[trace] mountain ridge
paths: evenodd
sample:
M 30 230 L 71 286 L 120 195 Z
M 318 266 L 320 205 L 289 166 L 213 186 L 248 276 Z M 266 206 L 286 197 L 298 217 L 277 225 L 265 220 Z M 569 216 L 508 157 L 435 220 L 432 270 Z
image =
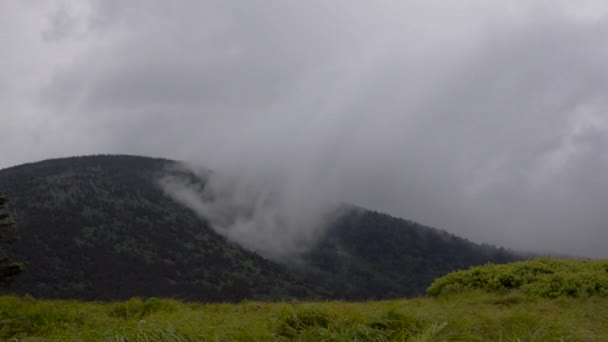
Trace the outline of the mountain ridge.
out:
M 18 258 L 27 262 L 27 270 L 7 290 L 19 294 L 29 293 L 37 297 L 92 299 L 122 299 L 134 296 L 160 296 L 211 301 L 236 301 L 244 299 L 376 299 L 420 295 L 433 279 L 450 271 L 488 262 L 504 262 L 518 260 L 518 256 L 504 249 L 479 245 L 446 232 L 387 215 L 359 208 L 344 215 L 330 227 L 317 246 L 302 256 L 306 264 L 299 267 L 266 259 L 239 246 L 214 232 L 206 221 L 165 195 L 154 181 L 176 162 L 167 159 L 125 155 L 97 155 L 52 159 L 14 166 L 0 170 L 0 191 L 8 196 L 21 239 L 10 248 Z

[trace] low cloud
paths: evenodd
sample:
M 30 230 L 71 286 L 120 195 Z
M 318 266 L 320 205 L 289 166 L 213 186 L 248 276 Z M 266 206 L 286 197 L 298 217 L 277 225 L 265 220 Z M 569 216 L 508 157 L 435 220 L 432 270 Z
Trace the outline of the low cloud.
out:
M 202 1 L 77 1 L 0 3 L 0 21 L 11 26 L 13 34 L 1 36 L 3 68 L 0 72 L 0 108 L 2 116 L 0 152 L 3 166 L 50 157 L 92 153 L 131 153 L 180 159 L 215 170 L 209 188 L 200 194 L 175 180 L 167 180 L 179 198 L 202 211 L 229 238 L 259 250 L 297 249 L 322 231 L 322 218 L 335 203 L 351 203 L 436 226 L 471 239 L 521 249 L 606 257 L 608 184 L 607 113 L 608 8 L 604 2 L 534 1 L 511 3 L 495 1 L 305 1 Z M 207 200 L 207 191 L 216 194 L 213 201 Z M 231 220 L 225 212 L 237 213 Z
M 269 258 L 281 260 L 296 260 L 300 254 L 309 250 L 317 241 L 328 224 L 339 215 L 341 205 L 330 202 L 324 192 L 316 191 L 320 197 L 316 201 L 312 201 L 315 191 L 293 188 L 289 190 L 275 180 L 265 179 L 243 179 L 241 175 L 211 172 L 185 164 L 176 164 L 173 169 L 183 172 L 170 172 L 159 180 L 159 184 L 168 195 L 192 210 L 209 223 L 211 228 L 228 239 Z M 305 196 L 300 191 L 308 192 Z

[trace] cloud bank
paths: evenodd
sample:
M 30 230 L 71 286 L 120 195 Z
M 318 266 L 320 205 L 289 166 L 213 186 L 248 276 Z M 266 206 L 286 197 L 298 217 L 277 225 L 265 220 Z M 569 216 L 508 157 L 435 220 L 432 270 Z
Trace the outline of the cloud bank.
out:
M 133 153 L 175 158 L 208 167 L 221 176 L 214 188 L 240 190 L 221 199 L 222 206 L 253 206 L 252 220 L 240 228 L 243 242 L 256 240 L 251 231 L 268 229 L 278 219 L 286 231 L 309 231 L 332 203 L 348 202 L 436 226 L 471 239 L 521 249 L 606 257 L 608 211 L 603 208 L 608 198 L 608 119 L 606 97 L 608 82 L 608 10 L 603 2 L 532 1 L 507 4 L 497 1 L 309 1 L 55 1 L 29 1 L 1 3 L 0 20 L 10 34 L 0 35 L 0 93 L 2 166 L 56 156 L 93 153 Z M 299 244 L 273 228 L 268 236 L 250 247 Z
M 159 184 L 166 193 L 177 201 L 196 212 L 203 219 L 209 223 L 212 229 L 230 240 L 271 259 L 297 262 L 300 255 L 313 247 L 329 225 L 347 208 L 339 202 L 332 202 L 325 191 L 312 188 L 300 188 L 295 184 L 286 184 L 279 182 L 276 178 L 268 179 L 245 177 L 239 173 L 217 173 L 208 171 L 195 166 L 183 164 L 172 165 L 168 173 L 159 180 Z

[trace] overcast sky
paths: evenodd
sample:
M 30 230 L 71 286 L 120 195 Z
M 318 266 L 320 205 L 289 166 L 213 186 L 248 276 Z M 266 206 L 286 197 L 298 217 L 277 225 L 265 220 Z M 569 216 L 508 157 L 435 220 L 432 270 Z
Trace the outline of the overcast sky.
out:
M 288 214 L 299 210 L 311 216 L 319 205 L 329 201 L 350 202 L 435 226 L 470 239 L 522 249 L 608 258 L 608 3 L 604 1 L 495 1 L 315 0 L 87 1 L 7 0 L 0 3 L 0 168 L 53 157 L 102 153 L 142 154 L 190 161 L 260 185 L 268 181 L 272 190 L 283 193 Z

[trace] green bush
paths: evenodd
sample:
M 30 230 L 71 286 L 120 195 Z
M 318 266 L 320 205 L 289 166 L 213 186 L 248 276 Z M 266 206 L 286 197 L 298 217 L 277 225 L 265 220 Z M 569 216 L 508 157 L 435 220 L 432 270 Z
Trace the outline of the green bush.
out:
M 467 270 L 453 272 L 435 280 L 427 290 L 428 294 L 434 296 L 476 289 L 492 292 L 501 292 L 513 290 L 519 290 L 527 294 L 550 298 L 564 297 L 599 296 L 608 296 L 608 260 L 576 260 L 540 258 L 532 260 L 500 265 L 490 264 L 471 268 Z

